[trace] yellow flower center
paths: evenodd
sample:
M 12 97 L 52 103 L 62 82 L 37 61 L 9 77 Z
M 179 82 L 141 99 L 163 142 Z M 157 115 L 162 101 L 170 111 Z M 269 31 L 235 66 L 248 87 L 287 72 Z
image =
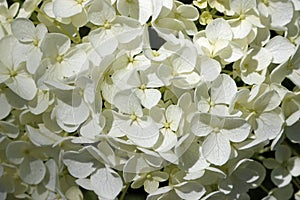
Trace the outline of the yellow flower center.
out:
M 64 59 L 63 55 L 59 55 L 56 57 L 56 61 L 59 63 L 61 63 Z
M 110 29 L 111 27 L 111 26 L 110 22 L 106 21 L 103 26 L 105 29 Z
M 154 57 L 158 57 L 160 55 L 158 51 L 154 50 L 153 49 L 152 54 Z
M 146 85 L 144 84 L 143 83 L 140 87 L 141 90 L 145 90 L 146 89 Z
M 172 123 L 169 122 L 165 122 L 164 124 L 164 128 L 167 129 L 171 128 L 170 127 L 170 124 Z
M 35 46 L 38 46 L 39 42 L 36 38 L 33 42 L 34 47 Z
M 130 117 L 131 120 L 133 121 L 137 121 L 137 116 L 135 114 L 131 114 Z
M 11 70 L 9 74 L 11 78 L 12 78 L 18 75 L 17 71 Z

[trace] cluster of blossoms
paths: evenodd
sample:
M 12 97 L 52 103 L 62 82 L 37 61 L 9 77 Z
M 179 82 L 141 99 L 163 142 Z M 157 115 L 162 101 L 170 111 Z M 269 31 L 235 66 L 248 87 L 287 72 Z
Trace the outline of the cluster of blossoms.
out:
M 164 199 L 210 200 L 227 199 L 250 199 L 251 191 L 263 193 L 259 198 L 266 200 L 300 199 L 300 158 L 299 154 L 300 132 L 300 22 L 300 0 L 199 0 L 186 4 L 173 0 L 28 0 L 12 4 L 4 0 L 0 0 L 0 199 L 31 199 L 42 200 L 65 199 L 76 200 L 97 198 L 105 200 L 130 199 L 128 192 L 143 187 L 147 200 Z

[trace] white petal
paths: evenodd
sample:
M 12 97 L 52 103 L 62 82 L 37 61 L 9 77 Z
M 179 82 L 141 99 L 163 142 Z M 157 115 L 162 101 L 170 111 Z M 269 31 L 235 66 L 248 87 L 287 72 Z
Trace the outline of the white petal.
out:
M 277 113 L 272 111 L 273 112 L 270 112 L 262 113 L 256 121 L 258 126 L 256 130 L 254 130 L 258 137 L 261 138 L 270 139 L 274 139 L 280 132 L 281 131 L 283 122 L 281 118 Z
M 269 41 L 265 47 L 268 50 L 272 53 L 273 58 L 272 62 L 278 64 L 279 64 L 285 61 L 294 53 L 295 49 L 294 45 L 292 44 L 291 43 L 288 39 L 281 36 L 275 36 Z
M 273 1 L 269 4 L 270 6 L 268 7 L 271 18 L 271 26 L 275 28 L 280 27 L 280 28 L 284 26 L 290 22 L 293 16 L 294 10 L 292 2 L 288 1 L 284 2 L 278 1 Z
M 38 115 L 44 112 L 49 106 L 50 103 L 51 105 L 51 100 L 49 99 L 49 95 L 50 95 L 49 91 L 45 91 L 39 90 L 35 98 L 29 102 L 28 101 L 28 105 L 30 112 L 36 115 Z
M 96 159 L 95 158 L 91 156 L 91 155 L 86 149 L 82 149 L 77 152 L 73 151 L 69 151 L 63 154 L 63 162 L 67 167 L 71 175 L 77 178 L 85 178 L 95 171 L 96 169 L 94 166 L 94 162 L 92 161 Z
M 78 125 L 82 123 L 86 120 L 89 115 L 89 110 L 87 105 L 82 100 L 78 100 L 80 101 L 76 106 L 76 104 L 72 106 L 72 105 L 67 104 L 59 100 L 57 105 L 53 111 L 54 112 L 56 117 L 57 117 L 57 122 L 61 122 L 66 124 L 69 125 Z
M 276 108 L 280 105 L 281 102 L 280 97 L 276 91 L 270 90 L 272 91 L 267 92 L 256 99 L 253 105 L 254 110 L 258 111 L 259 112 L 264 112 L 270 111 Z
M 191 132 L 197 136 L 205 136 L 213 132 L 213 128 L 210 125 L 211 120 L 211 116 L 207 114 L 201 113 L 196 113 L 192 119 L 191 124 Z
M 169 105 L 166 111 L 166 118 L 168 122 L 171 122 L 170 126 L 171 130 L 176 131 L 178 129 L 180 121 L 181 121 L 181 118 L 183 113 L 182 109 L 178 106 L 174 105 L 170 105 L 170 107 Z
M 219 62 L 211 58 L 204 56 L 200 58 L 199 68 L 200 74 L 204 77 L 206 81 L 212 81 L 216 79 L 220 73 L 221 71 L 221 66 Z
M 300 175 L 300 158 L 298 157 L 293 157 L 288 160 L 288 165 L 287 167 L 289 171 L 292 176 L 296 177 Z
M 237 19 L 239 20 L 234 21 L 231 23 L 232 29 L 233 35 L 234 33 L 234 38 L 237 39 L 242 39 L 246 38 L 249 34 L 252 28 L 252 24 L 249 22 L 245 20 L 241 20 Z
M 155 89 L 147 89 L 143 90 L 139 89 L 135 91 L 137 96 L 141 101 L 141 103 L 145 108 L 150 109 L 156 105 L 157 105 L 159 101 L 161 98 L 161 94 L 159 90 Z
M 35 27 L 33 23 L 29 19 L 23 18 L 19 18 L 15 20 L 14 20 L 11 26 L 13 34 L 19 41 L 26 42 L 30 42 L 34 41 L 35 37 Z
M 116 172 L 111 169 L 107 168 L 100 168 L 92 175 L 90 179 L 91 181 L 91 185 L 94 191 L 100 198 L 111 199 L 115 199 L 120 192 L 121 192 L 123 185 L 122 179 L 120 177 Z
M 26 100 L 31 100 L 35 97 L 37 90 L 37 88 L 35 82 L 26 72 L 21 72 L 23 73 L 18 73 L 18 75 L 13 78 L 11 78 L 7 81 L 5 82 L 6 84 L 11 90 L 22 98 Z
M 61 137 L 54 133 L 49 130 L 42 125 L 40 125 L 40 129 L 36 129 L 28 125 L 27 124 L 26 129 L 28 134 L 31 141 L 37 146 L 43 146 L 52 145 L 58 141 L 62 139 Z
M 177 142 L 177 138 L 176 134 L 174 134 L 171 130 L 167 129 L 166 131 L 162 131 L 163 142 L 162 140 L 162 142 L 156 150 L 155 148 L 155 151 L 160 152 L 166 152 L 170 150 L 175 146 Z
M 58 17 L 65 18 L 72 16 L 81 12 L 82 10 L 82 5 L 80 4 L 75 0 L 55 0 L 53 3 L 53 10 L 54 14 Z
M 225 133 L 227 137 L 230 141 L 235 142 L 240 142 L 246 139 L 248 136 L 250 132 L 251 127 L 250 124 L 247 123 L 247 121 L 241 118 L 231 118 L 227 117 L 229 118 L 225 118 L 225 122 L 223 127 L 221 131 L 224 135 Z
M 226 137 L 221 133 L 211 133 L 205 140 L 203 143 L 202 147 L 202 151 L 203 155 L 207 160 L 213 164 L 220 166 L 226 163 L 230 157 L 231 149 L 230 143 L 228 138 Z
M 232 38 L 232 33 L 231 28 L 227 21 L 226 21 L 222 18 L 217 18 L 207 25 L 205 32 L 208 39 L 213 43 L 214 43 L 219 40 L 231 40 Z M 220 31 L 221 30 L 223 31 Z
M 128 127 L 123 131 L 125 131 L 128 138 L 134 143 L 139 146 L 147 148 L 151 147 L 157 142 L 159 135 L 159 130 L 157 126 L 148 118 L 147 121 L 139 121 L 138 124 L 133 123 L 130 127 Z
M 190 5 L 186 5 L 185 4 L 178 6 L 176 9 L 177 13 L 180 14 L 181 17 L 189 19 L 189 20 L 194 21 L 198 19 L 199 15 L 199 13 L 196 8 Z
M 139 21 L 142 25 L 145 24 L 153 13 L 153 5 L 152 1 L 147 1 L 139 0 Z
M 27 61 L 26 62 L 26 66 L 29 73 L 34 74 L 35 74 L 36 71 L 40 64 L 42 57 L 42 53 L 39 48 L 34 48 L 29 52 Z
M 112 54 L 117 48 L 118 44 L 118 40 L 116 39 L 114 35 L 107 33 L 105 32 L 107 31 L 102 28 L 100 28 L 90 32 L 89 37 L 89 39 L 91 43 L 99 55 L 102 57 Z
M 237 87 L 235 81 L 229 76 L 225 74 L 221 74 L 218 78 L 213 81 L 211 88 L 211 100 L 215 103 L 225 103 L 230 104 L 230 103 L 233 98 L 233 97 L 237 91 Z

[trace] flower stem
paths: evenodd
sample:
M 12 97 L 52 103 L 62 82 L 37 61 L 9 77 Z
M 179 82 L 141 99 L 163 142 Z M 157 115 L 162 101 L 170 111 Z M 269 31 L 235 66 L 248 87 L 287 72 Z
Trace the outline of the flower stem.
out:
M 259 187 L 267 194 L 269 193 L 269 192 L 267 188 L 261 184 Z
M 120 200 L 124 200 L 128 189 L 130 185 L 130 183 L 127 183 L 125 187 L 122 191 L 122 193 L 119 199 Z
M 300 190 L 300 182 L 297 178 L 293 178 L 292 181 L 296 187 Z

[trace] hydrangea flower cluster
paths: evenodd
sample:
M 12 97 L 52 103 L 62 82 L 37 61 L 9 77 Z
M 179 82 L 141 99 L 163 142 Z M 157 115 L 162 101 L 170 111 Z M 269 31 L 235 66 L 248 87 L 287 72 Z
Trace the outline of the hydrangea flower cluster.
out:
M 130 199 L 130 192 L 144 190 L 146 200 L 165 199 L 209 200 L 220 199 L 249 199 L 254 196 L 258 199 L 271 200 L 300 199 L 300 120 L 300 0 L 196 0 L 185 4 L 176 0 L 28 0 L 13 3 L 0 0 L 0 199 L 25 199 L 48 200 L 59 199 L 80 200 L 84 199 L 119 200 Z

